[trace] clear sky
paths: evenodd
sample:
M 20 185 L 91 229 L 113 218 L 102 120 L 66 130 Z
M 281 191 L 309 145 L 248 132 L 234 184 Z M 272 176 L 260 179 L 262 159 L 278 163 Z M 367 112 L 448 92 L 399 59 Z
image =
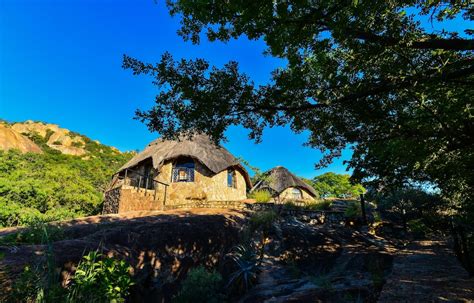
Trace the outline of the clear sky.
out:
M 39 120 L 57 124 L 123 150 L 143 149 L 147 143 L 157 137 L 157 133 L 150 133 L 142 123 L 133 119 L 135 109 L 149 109 L 157 92 L 149 77 L 137 77 L 121 67 L 123 53 L 147 62 L 157 62 L 164 51 L 168 51 L 176 58 L 205 58 L 215 65 L 221 66 L 229 60 L 237 60 L 242 70 L 252 77 L 256 83 L 266 83 L 271 71 L 284 63 L 273 58 L 263 56 L 264 43 L 249 41 L 243 38 L 226 44 L 218 42 L 210 43 L 204 40 L 197 46 L 183 40 L 175 33 L 179 27 L 179 19 L 170 17 L 162 0 L 106 1 L 80 0 L 46 1 L 0 0 L 0 117 L 9 121 Z M 257 145 L 247 139 L 247 131 L 241 127 L 233 127 L 227 132 L 228 142 L 224 144 L 234 155 L 242 157 L 264 171 L 281 164 L 301 176 L 309 178 L 327 171 L 344 173 L 343 159 L 348 159 L 351 153 L 348 149 L 341 158 L 324 170 L 315 171 L 314 166 L 322 156 L 319 151 L 302 146 L 306 138 L 305 134 L 296 135 L 287 128 L 266 129 L 263 142 Z

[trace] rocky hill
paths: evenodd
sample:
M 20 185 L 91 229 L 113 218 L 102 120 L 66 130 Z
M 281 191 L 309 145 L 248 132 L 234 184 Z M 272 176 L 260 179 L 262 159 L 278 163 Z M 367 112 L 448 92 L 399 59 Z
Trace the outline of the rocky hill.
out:
M 104 145 L 85 136 L 63 128 L 57 125 L 40 122 L 27 121 L 19 123 L 0 122 L 0 227 L 31 224 L 38 221 L 48 221 L 97 214 L 102 210 L 103 192 L 110 181 L 111 175 L 132 157 L 133 153 L 121 152 L 115 148 Z
M 28 120 L 24 122 L 8 123 L 5 122 L 0 124 L 0 149 L 5 150 L 16 148 L 23 152 L 29 152 L 40 153 L 42 149 L 39 145 L 45 145 L 50 148 L 61 152 L 62 154 L 78 156 L 85 156 L 91 153 L 86 147 L 91 140 L 87 137 L 58 126 L 59 125 Z M 116 153 L 120 154 L 119 150 L 113 147 L 107 147 Z M 101 145 L 99 141 L 94 141 L 97 145 Z M 38 140 L 40 144 L 36 144 Z
M 4 123 L 0 123 L 0 150 L 6 150 L 15 149 L 19 150 L 24 153 L 26 152 L 43 153 L 40 147 L 28 138 L 19 133 L 12 128 L 8 125 Z

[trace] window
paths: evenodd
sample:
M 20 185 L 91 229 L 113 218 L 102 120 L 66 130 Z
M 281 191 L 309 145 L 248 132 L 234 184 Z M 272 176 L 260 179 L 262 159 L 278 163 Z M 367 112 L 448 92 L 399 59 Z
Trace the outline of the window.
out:
M 292 198 L 295 199 L 302 199 L 302 193 L 300 189 L 298 188 L 292 188 Z
M 236 182 L 236 171 L 233 169 L 228 169 L 227 172 L 227 183 L 228 187 L 236 188 L 237 187 Z
M 172 182 L 194 182 L 194 174 L 195 164 L 192 158 L 180 158 L 174 163 L 172 171 Z

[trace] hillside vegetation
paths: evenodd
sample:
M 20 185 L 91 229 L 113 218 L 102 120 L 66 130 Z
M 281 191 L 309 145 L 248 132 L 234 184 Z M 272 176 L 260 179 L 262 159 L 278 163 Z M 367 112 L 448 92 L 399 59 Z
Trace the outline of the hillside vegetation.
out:
M 85 136 L 55 127 L 48 128 L 46 124 L 38 122 L 29 122 L 6 125 L 11 129 L 23 129 L 22 135 L 28 138 L 41 148 L 42 153 L 22 153 L 19 149 L 0 150 L 0 227 L 29 224 L 36 221 L 48 221 L 96 214 L 101 211 L 104 190 L 112 174 L 124 163 L 131 158 L 132 153 L 122 153 L 112 147 L 106 146 L 90 139 Z M 77 155 L 65 154 L 71 147 L 75 149 Z M 64 146 L 61 148 L 54 148 L 50 147 L 54 142 L 56 146 Z M 41 126 L 37 129 L 34 125 Z M 55 135 L 54 141 L 50 142 Z

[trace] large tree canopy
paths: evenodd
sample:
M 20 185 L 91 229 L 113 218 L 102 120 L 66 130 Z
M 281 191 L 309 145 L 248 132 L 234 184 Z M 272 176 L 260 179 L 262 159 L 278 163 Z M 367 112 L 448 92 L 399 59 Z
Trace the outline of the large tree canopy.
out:
M 286 66 L 274 71 L 266 85 L 256 86 L 246 74 L 240 73 L 237 62 L 230 62 L 222 67 L 213 67 L 204 60 L 176 60 L 166 52 L 158 64 L 148 64 L 124 55 L 123 66 L 138 74 L 150 74 L 161 90 L 152 109 L 137 111 L 137 117 L 146 123 L 150 129 L 169 137 L 181 132 L 201 131 L 210 134 L 216 141 L 223 138 L 224 131 L 231 125 L 242 125 L 249 129 L 251 138 L 260 140 L 263 128 L 279 125 L 289 125 L 294 132 L 310 131 L 308 144 L 323 151 L 326 155 L 320 164 L 327 164 L 349 146 L 355 151 L 348 165 L 354 169 L 354 179 L 370 180 L 385 188 L 415 181 L 433 183 L 454 201 L 460 203 L 472 197 L 474 180 L 474 129 L 472 99 L 474 95 L 474 42 L 472 29 L 462 28 L 455 32 L 426 30 L 418 20 L 424 18 L 440 23 L 453 18 L 461 19 L 466 26 L 474 19 L 474 11 L 467 1 L 416 0 L 326 1 L 190 1 L 167 1 L 170 13 L 181 18 L 180 36 L 197 44 L 205 32 L 208 39 L 225 41 L 242 36 L 255 40 L 262 39 L 268 47 L 266 54 L 287 60 Z

